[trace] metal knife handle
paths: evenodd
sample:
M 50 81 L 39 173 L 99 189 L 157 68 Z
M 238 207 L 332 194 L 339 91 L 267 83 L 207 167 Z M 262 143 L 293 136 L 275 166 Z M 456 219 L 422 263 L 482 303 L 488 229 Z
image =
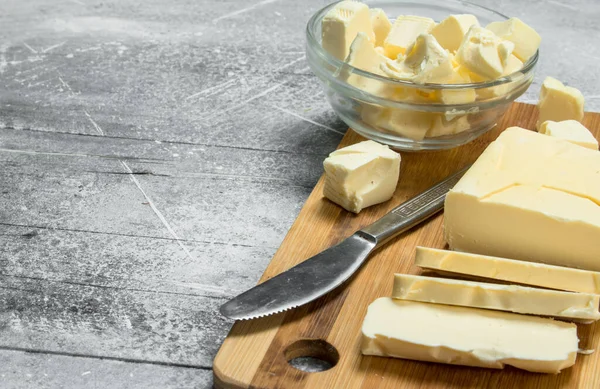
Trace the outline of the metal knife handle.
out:
M 376 247 L 381 246 L 390 239 L 407 230 L 433 215 L 443 209 L 445 197 L 449 191 L 460 179 L 471 165 L 469 165 L 445 179 L 419 195 L 403 203 L 372 224 L 360 230 L 363 233 L 370 235 L 376 242 Z

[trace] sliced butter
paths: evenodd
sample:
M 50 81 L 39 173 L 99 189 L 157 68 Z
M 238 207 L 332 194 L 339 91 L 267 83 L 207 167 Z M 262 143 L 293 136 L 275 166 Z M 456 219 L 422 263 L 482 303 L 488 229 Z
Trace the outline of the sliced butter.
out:
M 349 211 L 359 213 L 363 208 L 389 200 L 395 191 L 399 176 L 400 164 L 400 155 L 385 146 L 369 140 L 352 145 L 332 152 L 324 162 L 325 175 L 324 196 Z
M 480 254 L 600 271 L 600 174 L 600 153 L 562 140 L 516 127 L 511 127 L 504 131 L 495 141 L 491 143 L 467 172 L 448 194 L 445 201 L 444 228 L 445 237 L 451 249 Z
M 389 20 L 387 16 L 383 10 L 379 8 L 370 9 L 371 22 L 375 38 L 375 46 L 382 47 L 386 38 L 391 30 L 392 25 Z
M 499 77 L 504 73 L 504 69 L 515 45 L 508 41 L 504 41 L 499 38 L 492 32 L 476 25 L 473 25 L 466 34 L 456 54 L 456 61 L 460 64 L 466 67 L 472 72 L 479 76 L 484 80 L 494 79 Z
M 362 353 L 366 355 L 386 356 L 423 361 L 501 369 L 508 365 L 534 372 L 545 373 L 556 373 L 575 364 L 578 347 L 577 329 L 574 324 L 561 322 L 548 319 L 496 311 L 405 301 L 383 297 L 376 300 L 369 306 L 362 328 Z
M 392 297 L 396 299 L 478 308 L 497 310 L 520 313 L 590 321 L 599 319 L 600 296 L 592 294 L 567 292 L 513 285 L 505 285 L 489 283 L 410 275 L 404 274 L 395 274 Z
M 355 1 L 341 1 L 325 15 L 322 21 L 322 47 L 333 56 L 338 59 L 343 61 L 348 55 L 351 43 L 360 31 L 368 35 L 370 40 L 375 41 L 368 5 Z
M 541 38 L 539 34 L 532 28 L 516 17 L 500 22 L 491 22 L 486 28 L 494 33 L 502 39 L 510 41 L 515 44 L 513 52 L 522 62 L 526 62 L 533 56 L 540 46 Z
M 504 258 L 437 249 L 421 247 L 416 247 L 415 265 L 425 269 L 498 280 L 515 283 L 568 291 L 585 293 L 600 294 L 600 272 L 589 271 Z
M 443 48 L 452 52 L 456 52 L 458 49 L 466 33 L 472 25 L 479 25 L 477 18 L 473 15 L 469 14 L 461 14 L 459 15 L 451 15 L 443 20 L 432 29 L 431 33 Z
M 599 145 L 597 140 L 590 131 L 579 122 L 574 120 L 568 120 L 559 122 L 550 121 L 546 121 L 542 123 L 539 129 L 539 133 L 559 138 L 581 146 L 595 150 L 598 150 Z
M 551 77 L 546 77 L 542 85 L 538 104 L 539 114 L 539 118 L 536 127 L 538 128 L 544 122 L 548 120 L 556 121 L 573 120 L 581 121 L 584 116 L 584 97 L 580 91 L 575 88 L 566 86 L 559 81 Z
M 420 34 L 429 33 L 435 25 L 435 21 L 431 18 L 416 16 L 410 16 L 400 15 L 395 21 L 390 32 L 389 33 L 384 42 L 385 55 L 391 59 L 396 59 L 399 54 L 404 54 L 408 48 L 412 45 Z

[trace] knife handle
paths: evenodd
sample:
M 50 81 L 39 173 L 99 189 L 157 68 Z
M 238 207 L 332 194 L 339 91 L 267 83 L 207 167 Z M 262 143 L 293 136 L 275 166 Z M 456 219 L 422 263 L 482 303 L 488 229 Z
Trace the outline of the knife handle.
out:
M 438 183 L 419 195 L 403 203 L 378 220 L 360 231 L 375 239 L 377 248 L 389 240 L 430 217 L 443 209 L 446 195 L 449 191 L 460 179 L 471 165 L 469 165 Z

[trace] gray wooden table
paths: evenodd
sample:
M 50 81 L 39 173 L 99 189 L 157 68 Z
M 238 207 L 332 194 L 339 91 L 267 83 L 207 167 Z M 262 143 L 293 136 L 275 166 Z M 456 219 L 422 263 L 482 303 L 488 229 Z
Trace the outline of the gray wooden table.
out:
M 212 385 L 211 362 L 232 323 L 218 315 L 215 309 L 228 298 L 256 283 L 322 172 L 322 160 L 335 148 L 347 127 L 330 111 L 315 77 L 310 73 L 303 55 L 305 22 L 325 1 L 265 0 L 261 1 L 159 0 L 0 0 L 0 388 L 203 388 Z M 522 100 L 536 102 L 541 78 L 549 74 L 581 89 L 587 98 L 587 110 L 600 110 L 599 64 L 600 58 L 600 4 L 594 0 L 554 1 L 485 0 L 480 3 L 531 23 L 543 36 L 542 57 L 535 83 Z

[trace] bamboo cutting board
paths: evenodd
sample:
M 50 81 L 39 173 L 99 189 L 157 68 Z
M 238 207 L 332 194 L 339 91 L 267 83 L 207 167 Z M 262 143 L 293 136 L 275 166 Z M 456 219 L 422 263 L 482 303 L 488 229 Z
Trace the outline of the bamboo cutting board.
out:
M 369 389 L 498 388 L 535 389 L 570 388 L 600 389 L 600 352 L 578 356 L 575 366 L 557 375 L 535 374 L 508 367 L 503 370 L 464 367 L 388 358 L 362 356 L 360 352 L 361 327 L 368 305 L 378 297 L 391 295 L 394 273 L 420 273 L 413 264 L 415 245 L 439 248 L 445 248 L 442 232 L 443 218 L 441 214 L 396 238 L 374 253 L 354 277 L 342 287 L 305 306 L 273 316 L 235 323 L 214 361 L 214 378 L 216 388 L 285 388 L 335 389 L 358 388 Z M 317 184 L 261 279 L 266 280 L 348 237 L 355 231 L 371 223 L 402 202 L 416 195 L 460 168 L 474 161 L 489 143 L 504 129 L 511 126 L 533 129 L 538 115 L 535 106 L 515 102 L 495 129 L 471 143 L 452 150 L 416 153 L 402 153 L 401 176 L 398 187 L 392 200 L 363 210 L 359 215 L 351 214 L 322 197 L 323 177 Z M 327 371 L 312 373 L 296 370 L 287 361 L 300 356 L 318 357 L 336 365 Z M 597 324 L 579 326 L 580 348 L 596 350 L 600 336 Z M 598 137 L 600 133 L 600 114 L 586 113 L 584 124 Z M 364 140 L 350 129 L 341 142 L 340 147 Z

